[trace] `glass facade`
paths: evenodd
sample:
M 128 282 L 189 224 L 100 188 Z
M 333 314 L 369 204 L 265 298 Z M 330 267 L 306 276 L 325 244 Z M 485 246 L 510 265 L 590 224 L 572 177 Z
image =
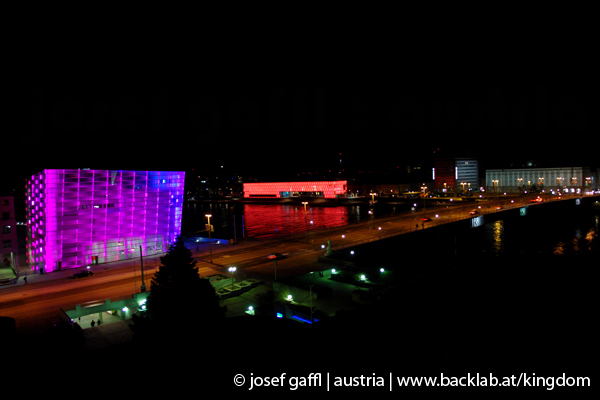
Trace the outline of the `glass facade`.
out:
M 479 170 L 478 161 L 474 159 L 462 158 L 456 158 L 456 187 L 462 189 L 464 183 L 465 189 L 479 190 Z
M 576 190 L 595 190 L 598 186 L 598 171 L 593 171 L 589 168 L 581 167 L 564 167 L 562 168 L 533 168 L 511 169 L 494 169 L 486 170 L 486 186 L 487 190 L 493 190 L 510 192 L 536 190 L 554 190 L 565 191 Z
M 347 181 L 316 181 L 312 182 L 280 182 L 258 183 L 243 183 L 244 198 L 282 198 L 307 196 L 329 198 L 334 198 L 346 196 L 347 186 Z
M 32 176 L 26 183 L 27 263 L 35 270 L 51 271 L 126 259 L 140 256 L 140 245 L 143 256 L 165 252 L 181 232 L 181 221 L 185 173 L 169 171 L 78 170 L 74 169 L 47 169 Z

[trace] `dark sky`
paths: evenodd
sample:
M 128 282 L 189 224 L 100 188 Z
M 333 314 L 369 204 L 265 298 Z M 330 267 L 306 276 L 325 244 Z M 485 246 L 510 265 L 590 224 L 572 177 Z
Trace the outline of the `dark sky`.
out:
M 46 168 L 140 169 L 212 171 L 222 165 L 244 176 L 258 176 L 275 172 L 291 180 L 298 171 L 313 171 L 338 168 L 340 151 L 346 166 L 358 169 L 384 168 L 431 161 L 433 149 L 441 148 L 451 154 L 478 157 L 484 168 L 504 166 L 510 161 L 534 160 L 542 166 L 559 165 L 598 166 L 598 111 L 597 87 L 586 81 L 586 74 L 550 79 L 544 74 L 534 78 L 516 73 L 500 81 L 494 79 L 497 74 L 463 72 L 440 75 L 436 68 L 410 72 L 388 68 L 381 70 L 375 65 L 363 70 L 319 69 L 319 65 L 282 71 L 281 66 L 198 69 L 189 66 L 180 70 L 176 64 L 164 70 L 156 69 L 106 67 L 84 68 L 78 63 L 53 74 L 47 71 L 23 80 L 7 95 L 8 122 L 2 132 L 2 158 L 0 189 L 22 189 L 25 177 Z

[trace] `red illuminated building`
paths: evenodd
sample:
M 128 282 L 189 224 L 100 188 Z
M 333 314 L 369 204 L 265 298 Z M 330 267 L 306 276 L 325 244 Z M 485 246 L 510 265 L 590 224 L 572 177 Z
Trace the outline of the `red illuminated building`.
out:
M 439 158 L 435 160 L 433 176 L 434 182 L 434 189 L 437 191 L 454 191 L 456 184 L 456 167 L 454 158 Z
M 331 198 L 345 197 L 347 190 L 347 181 L 315 181 L 311 182 L 279 182 L 257 183 L 243 183 L 244 198 L 282 198 L 305 197 L 312 197 Z

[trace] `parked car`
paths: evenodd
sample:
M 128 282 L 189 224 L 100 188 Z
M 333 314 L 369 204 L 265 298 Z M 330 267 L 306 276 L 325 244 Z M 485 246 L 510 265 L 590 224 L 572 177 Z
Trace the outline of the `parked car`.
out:
M 93 275 L 93 271 L 89 269 L 85 269 L 87 270 L 84 270 L 74 274 L 73 277 L 75 279 L 83 277 L 91 276 Z

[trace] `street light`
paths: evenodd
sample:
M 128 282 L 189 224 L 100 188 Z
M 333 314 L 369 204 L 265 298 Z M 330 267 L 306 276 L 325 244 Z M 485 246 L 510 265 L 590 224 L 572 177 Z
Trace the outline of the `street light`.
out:
M 372 202 L 373 206 L 375 202 L 374 200 L 374 196 L 378 195 L 372 191 L 368 194 L 370 194 L 372 198 Z
M 233 289 L 234 279 L 233 272 L 235 272 L 237 268 L 235 267 L 230 267 L 227 269 L 231 272 L 232 282 L 232 287 Z
M 205 218 L 206 216 L 208 219 L 208 223 L 207 227 L 209 235 L 209 245 L 210 259 L 211 264 L 212 262 L 212 249 L 211 230 L 210 217 L 212 217 L 212 215 L 210 214 L 205 214 Z

